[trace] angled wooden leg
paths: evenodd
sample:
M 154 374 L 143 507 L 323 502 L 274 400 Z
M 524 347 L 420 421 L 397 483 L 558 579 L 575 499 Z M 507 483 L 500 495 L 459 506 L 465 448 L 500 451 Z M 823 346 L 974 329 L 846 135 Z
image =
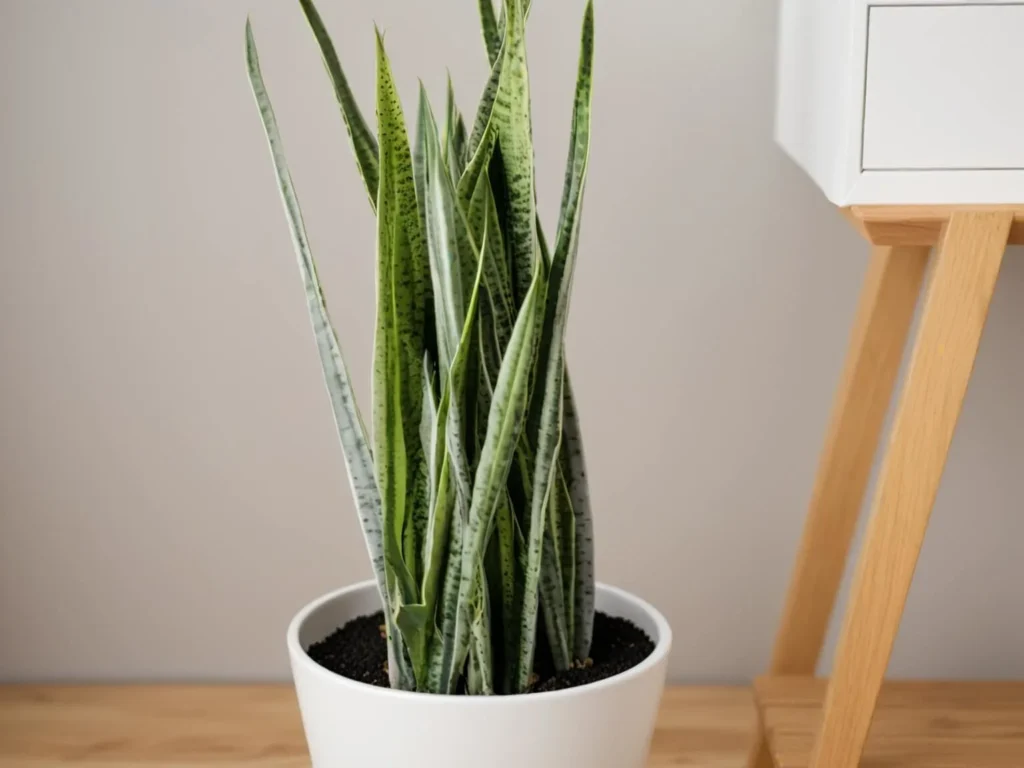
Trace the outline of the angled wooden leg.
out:
M 906 381 L 897 411 L 847 609 L 820 730 L 809 768 L 855 768 L 859 763 L 938 487 L 974 362 L 1013 217 L 1007 213 L 957 211 L 950 216 L 928 291 Z
M 861 293 L 858 309 L 809 508 L 802 539 L 775 645 L 770 674 L 813 674 L 819 658 L 882 429 L 912 321 L 930 251 L 928 247 L 875 247 Z M 763 735 L 759 735 L 749 758 L 749 768 L 771 768 L 772 764 Z

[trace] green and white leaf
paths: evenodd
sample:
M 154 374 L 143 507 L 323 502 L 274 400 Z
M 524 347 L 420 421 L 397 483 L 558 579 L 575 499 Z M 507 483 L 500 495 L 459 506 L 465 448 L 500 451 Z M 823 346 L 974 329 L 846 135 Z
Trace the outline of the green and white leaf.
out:
M 300 0 L 300 4 L 321 50 L 323 62 L 331 81 L 357 163 L 372 206 L 376 209 L 379 179 L 378 150 L 377 140 L 364 118 L 348 83 L 332 40 L 312 0 Z
M 497 506 L 504 497 L 509 470 L 527 417 L 529 378 L 534 366 L 543 317 L 547 288 L 542 272 L 538 270 L 536 279 L 527 295 L 518 317 L 498 375 L 485 438 L 473 485 L 472 503 L 463 542 L 459 601 L 464 604 L 472 598 L 474 586 L 474 568 L 482 559 Z M 458 621 L 456 639 L 456 661 L 460 663 L 465 653 L 470 621 L 468 615 Z
M 331 322 L 309 243 L 299 203 L 289 171 L 274 111 L 263 80 L 251 24 L 246 24 L 246 43 L 249 78 L 267 138 L 300 269 L 309 313 L 326 384 L 365 541 L 384 606 L 388 604 L 388 588 L 385 570 L 381 501 L 374 470 L 373 460 L 337 335 Z M 390 650 L 394 659 L 390 666 L 393 687 L 409 689 L 415 685 L 398 635 L 388 614 L 387 619 Z
M 423 365 L 425 347 L 426 304 L 430 294 L 429 270 L 419 220 L 413 166 L 403 114 L 380 32 L 377 36 L 377 107 L 380 148 L 380 178 L 377 205 L 378 231 L 378 314 L 375 341 L 373 388 L 374 456 L 382 502 L 385 560 L 390 588 L 397 589 L 402 606 L 416 606 L 421 596 L 414 575 L 424 568 L 419 561 L 420 542 L 414 541 L 410 552 L 405 537 L 408 525 L 426 531 L 427 524 L 426 459 L 419 436 L 409 428 L 422 419 Z M 428 638 L 426 626 L 420 631 L 403 631 L 417 680 L 426 679 Z M 408 622 L 410 628 L 420 622 Z
M 584 661 L 589 657 L 593 636 L 596 592 L 595 575 L 594 533 L 587 474 L 581 431 L 569 375 L 567 370 L 564 381 L 563 432 L 561 456 L 562 468 L 575 521 L 574 543 L 575 551 L 575 573 L 573 631 L 574 642 L 573 651 L 574 660 Z

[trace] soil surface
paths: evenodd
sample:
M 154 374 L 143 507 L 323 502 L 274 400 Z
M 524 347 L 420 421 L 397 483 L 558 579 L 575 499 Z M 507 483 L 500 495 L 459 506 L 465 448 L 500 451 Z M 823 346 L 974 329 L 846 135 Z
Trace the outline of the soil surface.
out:
M 536 680 L 529 690 L 530 693 L 560 690 L 589 684 L 621 673 L 639 664 L 653 652 L 655 645 L 643 631 L 627 620 L 598 613 L 595 617 L 594 638 L 590 658 L 576 667 L 560 672 L 554 671 L 545 641 L 539 643 L 535 666 Z M 372 615 L 356 618 L 307 650 L 309 656 L 320 665 L 344 677 L 380 687 L 389 687 L 387 668 L 387 650 L 383 614 L 378 612 Z

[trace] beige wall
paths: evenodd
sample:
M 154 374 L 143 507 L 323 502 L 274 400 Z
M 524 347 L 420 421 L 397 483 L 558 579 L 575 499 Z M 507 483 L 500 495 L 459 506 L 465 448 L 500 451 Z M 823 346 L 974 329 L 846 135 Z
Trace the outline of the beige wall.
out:
M 373 226 L 321 65 L 296 3 L 279 0 L 3 0 L 0 7 L 0 672 L 3 679 L 281 678 L 287 674 L 282 631 L 292 612 L 313 595 L 368 575 L 274 183 L 243 69 L 243 23 L 250 10 L 333 311 L 366 405 L 373 303 Z M 866 256 L 858 239 L 771 142 L 775 7 L 762 0 L 598 0 L 598 78 L 592 171 L 569 345 L 592 471 L 600 577 L 638 591 L 664 608 L 678 633 L 671 674 L 678 680 L 743 680 L 765 666 Z M 897 674 L 1024 675 L 1024 606 L 1019 559 L 1024 526 L 1021 504 L 1024 266 L 1012 255 L 1004 273 L 894 660 Z M 486 74 L 472 0 L 321 0 L 357 92 L 370 110 L 373 19 L 383 25 L 408 108 L 419 74 L 439 99 L 447 63 L 465 108 L 471 109 Z M 530 27 L 540 204 L 553 226 L 561 179 L 582 0 L 537 0 Z

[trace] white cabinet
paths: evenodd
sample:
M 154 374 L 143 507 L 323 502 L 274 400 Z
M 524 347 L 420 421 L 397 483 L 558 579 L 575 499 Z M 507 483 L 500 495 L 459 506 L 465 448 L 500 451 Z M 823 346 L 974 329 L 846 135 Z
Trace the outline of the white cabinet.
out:
M 1024 2 L 886 2 L 863 0 L 782 0 L 779 52 L 776 138 L 837 205 L 877 203 L 1024 203 Z

